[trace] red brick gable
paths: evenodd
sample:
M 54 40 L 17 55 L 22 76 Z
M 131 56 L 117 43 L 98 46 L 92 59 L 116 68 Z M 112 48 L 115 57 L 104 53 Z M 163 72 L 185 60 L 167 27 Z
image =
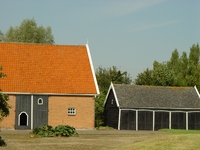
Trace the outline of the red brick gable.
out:
M 29 44 L 9 43 L 0 43 L 0 63 L 3 67 L 3 73 L 8 74 L 4 79 L 0 79 L 0 88 L 5 92 L 33 93 L 48 93 L 71 94 L 97 94 L 97 90 L 95 84 L 95 79 L 93 77 L 92 69 L 87 51 L 87 46 L 77 46 L 55 45 Z

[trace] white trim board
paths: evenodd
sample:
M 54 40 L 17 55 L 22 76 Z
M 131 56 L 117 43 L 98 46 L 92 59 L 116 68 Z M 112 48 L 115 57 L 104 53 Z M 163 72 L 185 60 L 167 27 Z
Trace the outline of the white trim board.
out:
M 65 96 L 95 96 L 98 94 L 66 94 L 52 93 L 27 93 L 13 92 L 0 92 L 3 94 L 7 94 L 10 95 L 8 94 L 13 95 L 57 95 L 60 96 L 58 95 Z
M 196 87 L 196 84 L 194 87 L 195 91 L 196 89 L 197 94 L 199 97 L 200 99 L 200 95 Z
M 126 110 L 132 109 L 143 110 L 141 109 L 146 110 L 146 109 L 149 110 L 147 109 L 151 110 L 155 110 L 156 111 L 157 110 L 168 111 L 171 110 L 169 111 L 174 110 L 179 110 L 177 111 L 181 110 L 179 111 L 192 110 L 200 110 L 200 108 L 175 108 L 161 107 L 139 107 L 135 108 L 129 107 L 131 108 L 125 107 L 119 107 L 122 109 L 128 109 Z
M 149 109 L 126 109 L 120 108 L 122 111 L 125 110 L 139 111 L 137 112 L 142 111 L 149 111 L 162 112 L 184 112 L 182 113 L 188 112 L 189 113 L 200 112 L 200 110 L 198 111 L 186 111 L 178 110 L 174 111 L 170 110 L 155 110 L 151 109 L 153 110 Z
M 33 128 L 33 95 L 31 95 L 31 131 Z
M 93 65 L 91 56 L 89 48 L 89 46 L 90 45 L 86 44 L 86 47 L 88 55 L 91 68 L 93 76 L 93 77 L 95 84 L 97 95 L 99 95 L 100 94 L 97 82 L 95 73 Z
M 103 107 L 104 107 L 107 101 L 108 96 L 112 87 L 112 81 L 111 83 L 106 96 Z

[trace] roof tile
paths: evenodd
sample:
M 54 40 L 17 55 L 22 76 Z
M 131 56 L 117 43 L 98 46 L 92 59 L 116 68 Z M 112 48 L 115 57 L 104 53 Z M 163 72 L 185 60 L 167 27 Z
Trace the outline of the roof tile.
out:
M 77 46 L 55 45 L 29 44 L 9 43 L 0 43 L 0 63 L 3 67 L 3 72 L 8 76 L 0 80 L 0 88 L 5 92 L 35 93 L 42 93 L 77 94 L 97 94 L 93 77 L 89 59 L 87 52 L 86 46 Z
M 114 87 L 120 107 L 143 108 L 196 108 L 200 109 L 200 99 L 196 91 L 193 87 L 177 87 L 157 86 L 149 86 L 137 85 L 131 86 L 133 85 L 119 84 L 114 84 Z

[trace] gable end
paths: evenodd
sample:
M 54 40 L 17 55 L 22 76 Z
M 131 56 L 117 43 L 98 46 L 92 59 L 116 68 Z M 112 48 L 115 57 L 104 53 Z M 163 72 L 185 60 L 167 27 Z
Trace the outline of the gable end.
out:
M 109 96 L 111 92 L 112 91 L 114 98 L 113 100 L 116 102 L 116 106 L 119 107 L 119 104 L 115 90 L 112 82 L 111 83 L 109 89 L 104 102 L 104 108 L 109 98 Z

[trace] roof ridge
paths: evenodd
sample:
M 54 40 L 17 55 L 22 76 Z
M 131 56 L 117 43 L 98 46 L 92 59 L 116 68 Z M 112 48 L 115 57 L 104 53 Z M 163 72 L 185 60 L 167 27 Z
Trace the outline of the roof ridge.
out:
M 141 85 L 127 84 L 112 84 L 115 85 L 119 85 L 132 86 L 137 86 L 148 87 L 152 87 L 156 88 L 154 87 L 167 88 L 175 89 L 178 88 L 176 89 L 185 88 L 194 88 L 192 87 L 185 87 L 171 86 L 161 86 L 147 85 Z
M 52 44 L 38 43 L 28 43 L 14 42 L 0 42 L 0 44 L 18 44 L 31 45 L 45 45 L 58 46 L 86 46 L 84 45 L 66 45 Z

